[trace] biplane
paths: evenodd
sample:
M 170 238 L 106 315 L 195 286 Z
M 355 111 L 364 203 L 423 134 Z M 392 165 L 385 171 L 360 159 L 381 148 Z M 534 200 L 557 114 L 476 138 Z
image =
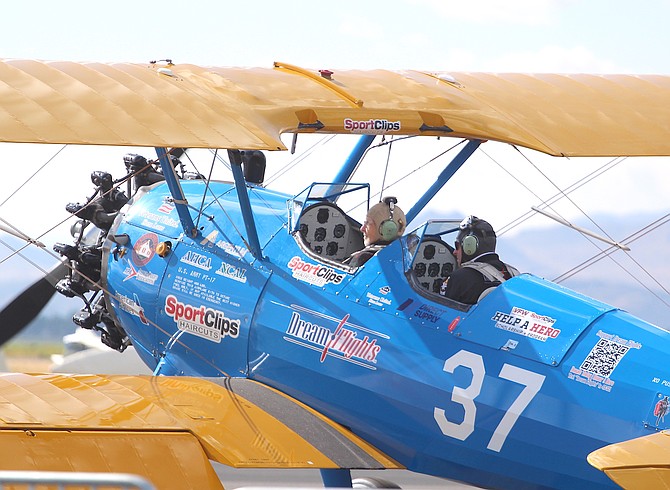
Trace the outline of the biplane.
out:
M 270 68 L 219 68 L 155 62 L 144 65 L 7 60 L 0 63 L 0 141 L 7 142 L 132 146 L 140 149 L 124 158 L 125 174 L 115 177 L 103 170 L 92 173 L 95 195 L 67 208 L 77 221 L 74 243 L 53 246 L 64 260 L 16 301 L 0 327 L 10 332 L 19 327 L 28 299 L 38 304 L 55 290 L 85 302 L 73 320 L 80 326 L 100 332 L 102 341 L 120 351 L 132 345 L 154 376 L 35 374 L 11 373 L 0 375 L 0 469 L 137 472 L 161 488 L 222 488 L 208 460 L 240 468 L 308 468 L 321 470 L 325 486 L 352 486 L 351 469 L 404 469 L 490 488 L 611 488 L 667 479 L 666 403 L 670 395 L 670 333 L 621 310 L 526 272 L 503 282 L 472 306 L 440 296 L 439 287 L 457 266 L 452 247 L 462 217 L 416 221 L 431 199 L 485 141 L 499 141 L 556 156 L 670 155 L 670 78 L 662 76 L 547 75 L 311 70 L 277 62 Z M 343 259 L 363 246 L 359 221 L 342 204 L 349 199 L 371 202 L 369 183 L 355 181 L 355 171 L 375 139 L 403 136 L 461 141 L 457 154 L 407 211 L 408 230 L 359 267 L 348 266 Z M 264 187 L 265 152 L 288 150 L 281 135 L 347 134 L 359 139 L 333 179 L 286 193 Z M 230 165 L 233 179 L 223 182 L 181 167 L 190 148 L 221 149 Z M 638 449 L 653 446 L 654 458 Z

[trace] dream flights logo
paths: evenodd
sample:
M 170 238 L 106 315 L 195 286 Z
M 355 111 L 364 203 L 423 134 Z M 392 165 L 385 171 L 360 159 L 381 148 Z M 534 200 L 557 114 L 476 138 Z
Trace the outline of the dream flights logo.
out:
M 377 343 L 377 339 L 370 337 L 376 333 L 366 329 L 368 333 L 363 332 L 360 326 L 358 331 L 348 327 L 355 327 L 348 322 L 349 314 L 345 315 L 338 323 L 334 330 L 322 325 L 304 320 L 298 312 L 293 311 L 285 333 L 292 338 L 286 339 L 315 350 L 321 350 L 320 362 L 324 362 L 328 355 L 337 357 L 371 369 L 370 363 L 375 363 L 382 348 Z M 363 337 L 358 337 L 362 333 Z

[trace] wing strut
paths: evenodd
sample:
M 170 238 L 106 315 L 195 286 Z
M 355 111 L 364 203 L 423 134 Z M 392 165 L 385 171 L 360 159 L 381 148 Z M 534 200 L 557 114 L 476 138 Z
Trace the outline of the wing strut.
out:
M 332 182 L 339 183 L 348 182 L 358 166 L 363 156 L 375 139 L 375 135 L 362 135 L 359 139 L 356 145 L 352 150 L 349 156 L 338 173 Z M 336 201 L 339 196 L 339 192 L 343 189 L 344 185 L 333 184 L 326 193 L 327 196 L 335 194 L 338 196 L 333 200 Z
M 468 142 L 446 167 L 438 177 L 436 182 L 424 193 L 410 210 L 406 214 L 407 224 L 411 223 L 418 214 L 435 195 L 465 162 L 483 142 L 483 140 L 473 139 Z
M 351 474 L 350 469 L 320 469 L 321 477 L 325 488 L 353 488 Z
M 173 166 L 169 159 L 165 148 L 156 147 L 156 152 L 158 156 L 162 171 L 171 194 L 184 231 L 186 235 L 192 238 L 196 238 L 198 234 L 198 230 L 195 226 L 189 211 L 186 200 Z
M 239 202 L 244 222 L 248 237 L 248 245 L 253 256 L 258 259 L 262 259 L 262 254 L 255 223 L 250 203 L 246 185 L 242 168 L 242 157 L 239 150 L 228 150 L 228 154 L 235 183 Z

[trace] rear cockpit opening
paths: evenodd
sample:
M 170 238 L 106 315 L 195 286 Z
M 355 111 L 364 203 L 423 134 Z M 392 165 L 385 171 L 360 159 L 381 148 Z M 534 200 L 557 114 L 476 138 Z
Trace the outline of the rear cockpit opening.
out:
M 445 281 L 457 267 L 456 259 L 453 253 L 455 248 L 448 243 L 453 243 L 458 233 L 460 222 L 456 220 L 430 220 L 425 224 L 407 235 L 405 239 L 405 272 L 411 286 L 423 295 L 435 301 L 447 301 L 440 293 Z

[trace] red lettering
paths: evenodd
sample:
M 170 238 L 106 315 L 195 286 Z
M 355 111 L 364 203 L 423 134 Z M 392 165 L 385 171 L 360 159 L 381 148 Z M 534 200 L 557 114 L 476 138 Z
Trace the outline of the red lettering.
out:
M 381 346 L 378 345 L 373 345 L 374 343 L 375 344 L 376 340 L 373 340 L 372 342 L 373 347 L 368 356 L 366 356 L 365 360 L 370 361 L 375 361 L 378 354 L 381 350 Z
M 332 336 L 330 341 L 326 345 L 323 350 L 321 355 L 320 362 L 324 362 L 328 352 L 332 345 L 336 340 L 339 334 L 350 315 L 346 314 L 340 322 L 337 327 L 335 332 Z
M 204 311 L 204 307 L 202 307 L 198 309 L 193 309 L 193 320 L 201 324 L 204 324 L 203 319 L 202 319 Z
M 166 299 L 165 312 L 172 317 L 175 311 L 176 301 L 177 303 L 176 297 L 172 295 L 169 295 Z

